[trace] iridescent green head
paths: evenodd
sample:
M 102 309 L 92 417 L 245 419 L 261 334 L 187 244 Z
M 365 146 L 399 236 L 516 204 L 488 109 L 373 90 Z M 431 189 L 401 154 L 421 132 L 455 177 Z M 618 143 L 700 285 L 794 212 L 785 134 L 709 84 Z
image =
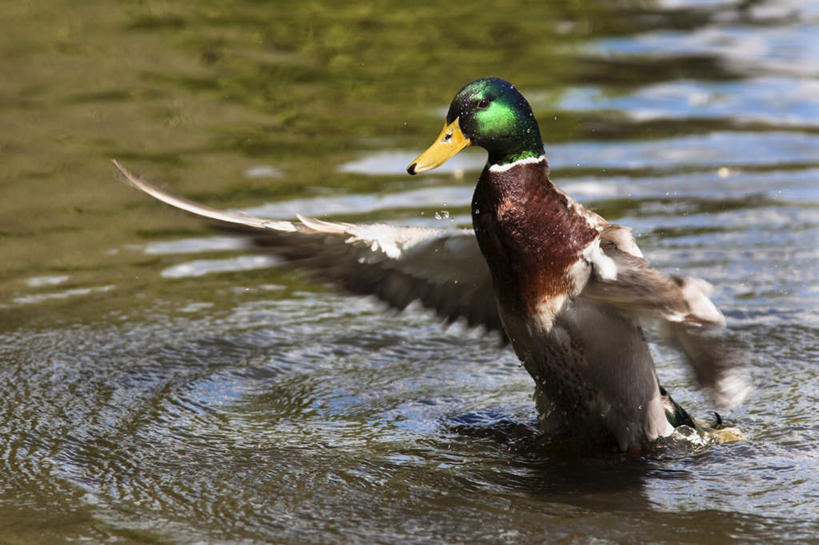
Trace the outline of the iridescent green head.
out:
M 527 101 L 510 83 L 498 78 L 485 78 L 468 83 L 455 97 L 451 103 L 444 128 L 435 143 L 408 167 L 408 172 L 412 174 L 435 168 L 469 145 L 477 145 L 489 151 L 489 164 L 502 165 L 532 157 L 543 156 L 543 145 L 537 123 Z

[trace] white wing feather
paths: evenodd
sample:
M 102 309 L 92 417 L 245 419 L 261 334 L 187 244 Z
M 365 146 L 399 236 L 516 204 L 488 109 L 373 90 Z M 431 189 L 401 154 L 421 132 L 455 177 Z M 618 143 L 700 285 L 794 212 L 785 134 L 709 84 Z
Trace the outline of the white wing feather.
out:
M 502 332 L 502 327 L 497 312 L 490 273 L 471 230 L 396 226 L 384 224 L 354 224 L 297 216 L 298 221 L 273 220 L 213 208 L 169 194 L 132 174 L 117 162 L 112 161 L 129 185 L 169 205 L 203 217 L 234 225 L 251 234 L 258 245 L 269 248 L 280 256 L 293 260 L 319 277 L 334 281 L 353 292 L 377 296 L 392 306 L 401 310 L 416 299 L 449 321 L 465 318 L 468 324 Z

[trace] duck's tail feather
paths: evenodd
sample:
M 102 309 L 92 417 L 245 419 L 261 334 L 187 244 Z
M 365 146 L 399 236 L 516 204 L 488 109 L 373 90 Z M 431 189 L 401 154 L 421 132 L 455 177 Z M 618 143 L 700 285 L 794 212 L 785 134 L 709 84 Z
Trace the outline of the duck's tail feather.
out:
M 660 386 L 660 392 L 663 405 L 665 411 L 666 417 L 671 425 L 676 428 L 683 425 L 689 426 L 699 431 L 700 427 L 690 415 L 676 402 L 673 399 L 664 387 Z

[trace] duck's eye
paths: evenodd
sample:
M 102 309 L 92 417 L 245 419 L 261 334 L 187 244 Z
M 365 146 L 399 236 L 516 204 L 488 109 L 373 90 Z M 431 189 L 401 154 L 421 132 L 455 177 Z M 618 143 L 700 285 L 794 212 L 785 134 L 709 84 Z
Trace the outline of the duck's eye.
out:
M 479 109 L 484 109 L 488 108 L 490 102 L 488 99 L 484 98 L 479 101 L 478 106 Z

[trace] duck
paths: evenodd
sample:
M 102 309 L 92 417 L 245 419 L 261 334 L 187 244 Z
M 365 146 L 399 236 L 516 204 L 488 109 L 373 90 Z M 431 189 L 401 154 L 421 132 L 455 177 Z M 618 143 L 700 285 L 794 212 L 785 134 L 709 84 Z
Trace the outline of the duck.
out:
M 398 310 L 417 300 L 449 323 L 459 320 L 500 333 L 534 381 L 534 398 L 543 432 L 558 440 L 613 443 L 620 451 L 641 451 L 685 425 L 700 430 L 702 421 L 692 418 L 660 384 L 647 336 L 680 352 L 697 382 L 715 406 L 726 410 L 742 402 L 750 390 L 744 356 L 728 346 L 722 333 L 727 320 L 711 300 L 712 285 L 701 279 L 666 274 L 652 267 L 639 248 L 630 228 L 610 223 L 569 196 L 552 182 L 539 126 L 527 99 L 509 82 L 492 76 L 467 83 L 452 99 L 443 128 L 431 146 L 407 166 L 410 176 L 434 170 L 468 146 L 478 146 L 487 152 L 487 161 L 476 183 L 471 206 L 472 228 L 441 228 L 336 222 L 297 215 L 294 220 L 264 218 L 209 207 L 166 192 L 128 171 L 116 160 L 112 161 L 127 184 L 171 206 L 249 232 L 257 244 L 352 293 L 375 296 Z

